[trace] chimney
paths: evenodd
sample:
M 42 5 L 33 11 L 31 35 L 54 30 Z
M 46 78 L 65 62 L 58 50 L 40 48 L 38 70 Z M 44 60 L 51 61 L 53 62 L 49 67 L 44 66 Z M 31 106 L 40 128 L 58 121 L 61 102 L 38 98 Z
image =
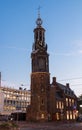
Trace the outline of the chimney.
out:
M 0 73 L 0 88 L 1 86 L 1 71 Z
M 53 81 L 52 81 L 54 85 L 56 82 L 56 77 L 53 77 Z
M 69 83 L 66 83 L 66 87 L 70 88 L 69 87 Z

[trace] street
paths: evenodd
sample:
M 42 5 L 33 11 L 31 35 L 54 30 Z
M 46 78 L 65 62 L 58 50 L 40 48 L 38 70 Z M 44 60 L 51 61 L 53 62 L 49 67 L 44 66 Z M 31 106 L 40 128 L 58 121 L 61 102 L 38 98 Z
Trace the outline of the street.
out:
M 82 123 L 76 123 L 78 122 L 71 123 L 65 122 L 67 123 L 56 122 L 58 123 L 52 122 L 47 123 L 49 122 L 45 123 L 19 123 L 20 129 L 21 130 L 79 130 L 77 129 L 82 130 Z

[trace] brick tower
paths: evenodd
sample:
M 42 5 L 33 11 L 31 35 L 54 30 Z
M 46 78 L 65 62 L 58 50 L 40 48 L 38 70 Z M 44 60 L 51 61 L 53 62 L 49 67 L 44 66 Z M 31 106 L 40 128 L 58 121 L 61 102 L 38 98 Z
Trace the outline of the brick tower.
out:
M 37 25 L 35 29 L 34 30 L 34 43 L 32 48 L 31 59 L 32 72 L 31 75 L 31 105 L 29 110 L 31 111 L 30 114 L 30 118 L 33 120 L 39 121 L 42 120 L 46 121 L 48 119 L 49 109 L 49 97 L 50 81 L 49 64 L 49 54 L 47 52 L 47 44 L 45 42 L 45 30 L 42 26 L 42 19 L 40 18 L 40 14 L 38 14 L 38 17 L 36 21 L 36 25 Z

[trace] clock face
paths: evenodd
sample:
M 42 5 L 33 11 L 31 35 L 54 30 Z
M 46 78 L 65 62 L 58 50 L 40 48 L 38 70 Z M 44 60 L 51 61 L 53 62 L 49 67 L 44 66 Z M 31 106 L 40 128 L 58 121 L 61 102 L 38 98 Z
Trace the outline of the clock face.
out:
M 39 60 L 39 69 L 44 69 L 45 67 L 45 60 L 41 58 Z

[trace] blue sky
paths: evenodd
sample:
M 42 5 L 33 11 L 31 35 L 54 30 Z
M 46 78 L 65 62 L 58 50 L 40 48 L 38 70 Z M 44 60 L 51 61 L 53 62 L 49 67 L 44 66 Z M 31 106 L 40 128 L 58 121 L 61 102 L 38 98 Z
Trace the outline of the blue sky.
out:
M 37 18 L 38 11 L 38 7 L 41 6 L 41 10 L 40 10 L 42 21 L 43 19 L 43 26 L 46 30 L 45 38 L 46 42 L 48 45 L 48 53 L 50 54 L 49 59 L 49 64 L 51 79 L 53 76 L 57 77 L 57 81 L 61 83 L 65 84 L 69 82 L 71 87 L 75 92 L 78 95 L 82 94 L 82 0 L 50 0 L 52 1 L 46 0 L 0 0 L 0 60 L 1 58 L 0 66 L 0 70 L 2 73 L 2 85 L 9 86 L 16 88 L 20 87 L 21 84 L 24 84 L 24 87 L 30 88 L 30 84 L 31 64 L 31 59 L 30 57 L 32 49 L 32 45 L 34 41 L 34 35 L 33 30 L 36 26 L 35 22 Z

